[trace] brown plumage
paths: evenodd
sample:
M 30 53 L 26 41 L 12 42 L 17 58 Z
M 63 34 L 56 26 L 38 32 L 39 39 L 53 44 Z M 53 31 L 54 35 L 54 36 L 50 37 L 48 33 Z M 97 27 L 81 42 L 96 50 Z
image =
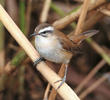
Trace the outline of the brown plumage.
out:
M 61 83 L 59 87 L 65 82 L 66 78 L 67 71 L 67 67 L 70 61 L 70 60 L 75 53 L 75 50 L 73 49 L 77 48 L 78 45 L 85 39 L 92 36 L 98 32 L 99 31 L 94 30 L 85 32 L 79 35 L 75 36 L 73 36 L 73 40 L 71 40 L 64 34 L 56 29 L 51 25 L 46 23 L 45 23 L 38 25 L 35 29 L 34 35 L 33 33 L 32 36 L 35 36 L 35 46 L 37 50 L 41 56 L 42 57 L 50 61 L 57 63 L 62 63 L 66 64 L 66 68 L 64 78 L 63 78 Z M 40 60 L 40 59 L 35 61 L 38 63 Z

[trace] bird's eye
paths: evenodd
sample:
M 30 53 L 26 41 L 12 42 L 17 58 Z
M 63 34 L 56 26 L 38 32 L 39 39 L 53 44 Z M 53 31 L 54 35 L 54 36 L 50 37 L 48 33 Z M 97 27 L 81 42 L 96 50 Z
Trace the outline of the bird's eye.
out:
M 43 32 L 39 33 L 41 34 L 46 34 L 48 32 L 45 31 Z
M 49 31 L 44 31 L 39 34 L 46 34 L 54 32 L 52 31 L 51 31 L 47 30 Z
M 47 33 L 49 32 L 45 31 L 43 32 L 42 32 L 38 35 L 44 36 L 42 37 L 47 37 Z

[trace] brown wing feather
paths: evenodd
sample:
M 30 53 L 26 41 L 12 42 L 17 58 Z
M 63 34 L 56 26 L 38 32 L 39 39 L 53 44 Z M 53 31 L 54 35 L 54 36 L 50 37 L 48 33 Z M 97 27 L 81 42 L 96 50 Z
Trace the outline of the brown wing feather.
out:
M 74 44 L 73 43 L 66 35 L 61 32 L 57 30 L 55 30 L 55 34 L 56 34 L 64 49 L 71 50 L 71 48 L 72 48 Z
M 91 37 L 97 33 L 99 32 L 96 30 L 92 30 L 84 32 L 83 33 L 79 35 L 75 35 L 73 39 L 72 40 L 72 41 L 63 33 L 57 30 L 55 30 L 55 34 L 56 34 L 59 40 L 62 44 L 63 48 L 72 52 L 75 53 L 81 52 L 80 47 L 79 49 L 79 44 L 84 40 L 89 37 Z

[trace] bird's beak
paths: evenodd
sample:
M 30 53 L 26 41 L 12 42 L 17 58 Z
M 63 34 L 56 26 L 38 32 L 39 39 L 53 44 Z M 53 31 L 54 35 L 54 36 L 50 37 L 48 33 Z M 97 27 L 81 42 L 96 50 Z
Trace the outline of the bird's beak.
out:
M 29 37 L 32 37 L 38 35 L 34 32 L 32 35 L 31 33 Z

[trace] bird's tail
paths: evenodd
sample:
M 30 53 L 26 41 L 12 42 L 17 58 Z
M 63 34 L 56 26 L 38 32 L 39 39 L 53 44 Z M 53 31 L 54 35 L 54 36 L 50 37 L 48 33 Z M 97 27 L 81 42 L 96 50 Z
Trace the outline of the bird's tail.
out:
M 78 35 L 74 35 L 72 38 L 73 43 L 79 44 L 84 40 L 88 38 L 93 36 L 99 32 L 98 30 L 91 30 L 84 32 Z

